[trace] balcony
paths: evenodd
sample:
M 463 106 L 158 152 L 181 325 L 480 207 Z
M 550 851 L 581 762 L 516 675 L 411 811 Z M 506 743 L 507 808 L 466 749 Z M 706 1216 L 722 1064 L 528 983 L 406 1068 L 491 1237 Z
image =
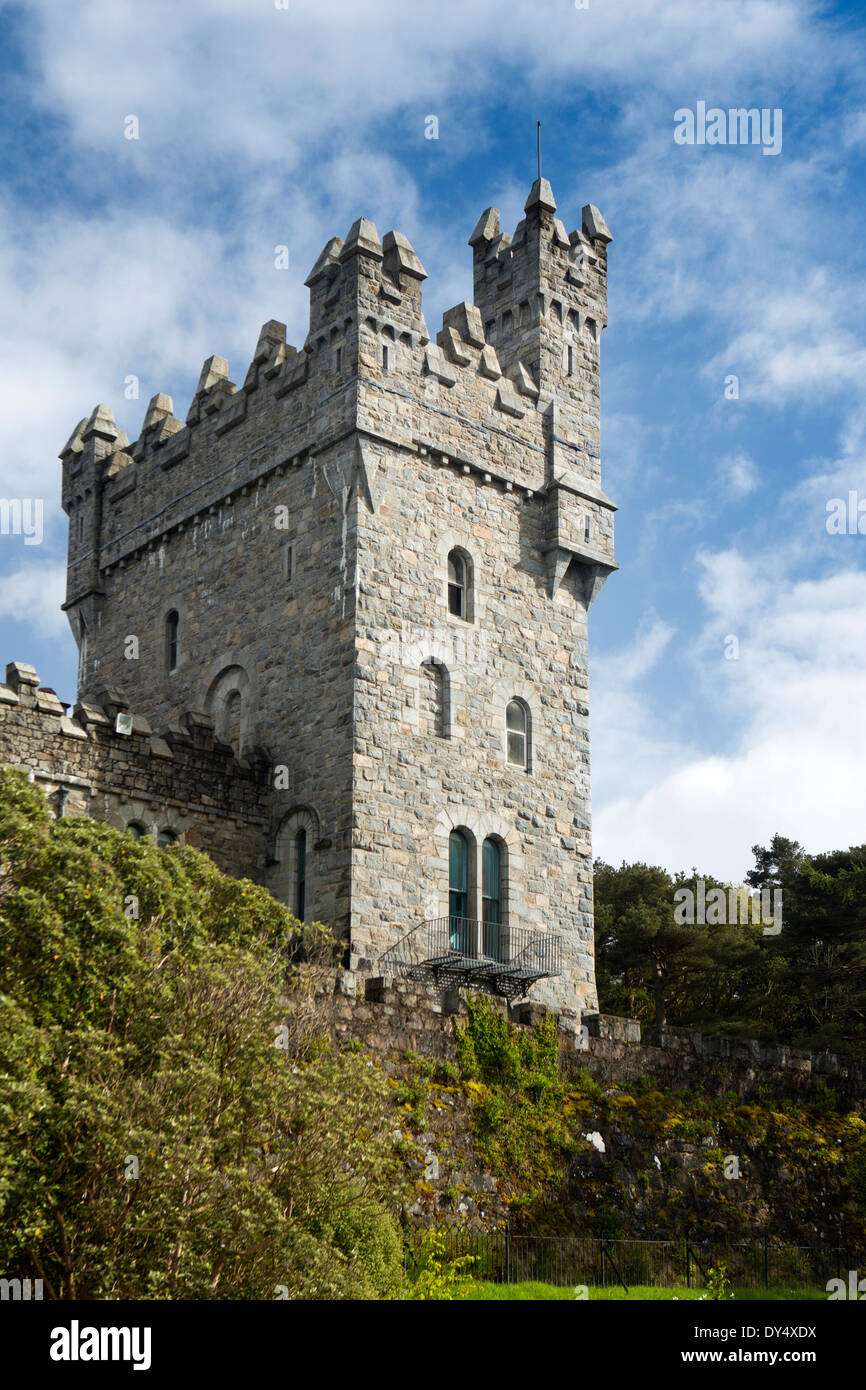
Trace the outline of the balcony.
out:
M 510 1001 L 523 997 L 539 979 L 560 975 L 562 938 L 549 933 L 460 917 L 447 917 L 425 921 L 414 928 L 380 957 L 382 972 L 435 984 L 437 988 L 463 986 L 505 996 Z

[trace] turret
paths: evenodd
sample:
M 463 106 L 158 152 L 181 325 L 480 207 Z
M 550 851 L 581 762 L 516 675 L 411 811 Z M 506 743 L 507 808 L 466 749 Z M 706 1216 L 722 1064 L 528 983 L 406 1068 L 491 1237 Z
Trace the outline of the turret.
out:
M 599 351 L 601 331 L 607 320 L 606 248 L 612 237 L 600 213 L 592 204 L 583 208 L 582 229 L 569 234 L 556 214 L 556 202 L 548 180 L 536 179 L 525 205 L 525 215 L 511 236 L 501 233 L 499 210 L 489 207 L 483 212 L 469 240 L 473 249 L 475 302 L 481 314 L 486 340 L 494 345 L 503 372 L 519 384 L 527 372 L 539 393 L 539 408 L 556 399 L 559 435 L 582 450 L 590 474 L 597 475 L 599 459 Z
M 98 626 L 104 595 L 101 585 L 99 553 L 103 487 L 107 458 L 128 444 L 127 435 L 116 426 L 111 408 L 106 405 L 98 405 L 87 420 L 79 422 L 60 454 L 63 466 L 62 505 L 69 518 L 69 529 L 66 612 L 83 661 L 86 657 L 87 634 Z
M 392 230 L 380 241 L 375 223 L 361 217 L 351 227 L 344 241 L 336 236 L 326 243 L 305 283 L 310 288 L 310 331 L 304 350 L 326 364 L 332 376 L 346 381 L 360 374 L 380 374 L 394 365 L 386 353 L 383 359 L 381 335 L 395 345 L 400 338 L 428 342 L 428 336 L 423 314 L 421 285 L 427 274 L 406 236 Z
M 581 230 L 568 233 L 556 214 L 556 202 L 548 180 L 538 178 L 525 203 L 525 216 L 511 237 L 501 233 L 499 210 L 489 207 L 482 214 L 470 238 L 474 261 L 474 294 L 487 339 L 494 346 L 503 371 L 525 396 L 534 388 L 547 424 L 546 534 L 544 543 L 550 595 L 554 596 L 570 567 L 578 577 L 587 607 L 614 566 L 612 536 L 613 504 L 601 489 L 600 448 L 600 337 L 607 318 L 607 246 L 612 239 L 602 214 L 591 204 L 583 208 Z

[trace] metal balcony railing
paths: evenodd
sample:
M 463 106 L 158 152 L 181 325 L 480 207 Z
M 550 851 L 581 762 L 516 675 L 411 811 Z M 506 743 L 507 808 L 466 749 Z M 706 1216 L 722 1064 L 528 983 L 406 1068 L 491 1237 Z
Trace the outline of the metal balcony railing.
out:
M 382 955 L 379 962 L 384 973 L 392 973 L 443 986 L 464 985 L 503 995 L 511 1000 L 524 996 L 538 979 L 560 975 L 562 967 L 562 942 L 559 936 L 546 932 L 455 916 L 429 920 L 416 926 Z

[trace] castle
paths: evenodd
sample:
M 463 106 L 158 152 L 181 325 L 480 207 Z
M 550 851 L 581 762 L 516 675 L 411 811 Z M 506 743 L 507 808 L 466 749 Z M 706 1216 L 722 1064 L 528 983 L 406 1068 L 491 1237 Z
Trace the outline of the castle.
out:
M 486 209 L 473 232 L 474 302 L 456 305 L 431 340 L 422 311 L 423 266 L 406 238 L 363 219 L 325 245 L 308 278 L 311 328 L 301 351 L 287 344 L 284 324 L 265 323 L 240 390 L 220 357 L 206 360 L 185 422 L 175 416 L 170 396 L 154 395 L 134 444 L 102 404 L 78 425 L 61 453 L 69 542 L 66 612 L 79 649 L 78 696 L 72 715 L 27 665 L 12 663 L 0 692 L 0 760 L 27 768 L 45 787 L 57 814 L 88 814 L 164 843 L 180 838 L 209 852 L 221 867 L 264 884 L 302 918 L 331 923 L 355 969 L 476 985 L 570 1010 L 595 1010 L 586 612 L 614 565 L 613 504 L 600 487 L 599 352 L 606 311 L 607 226 L 595 206 L 583 207 L 581 229 L 566 233 L 548 181 L 537 179 L 513 236 L 501 233 L 497 209 Z

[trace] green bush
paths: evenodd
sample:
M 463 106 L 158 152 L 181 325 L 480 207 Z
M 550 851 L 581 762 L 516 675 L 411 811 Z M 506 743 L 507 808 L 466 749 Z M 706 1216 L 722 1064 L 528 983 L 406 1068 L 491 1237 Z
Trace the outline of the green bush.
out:
M 416 1274 L 409 1282 L 406 1298 L 421 1301 L 450 1301 L 461 1298 L 470 1276 L 468 1272 L 476 1261 L 476 1256 L 467 1255 L 446 1259 L 446 1245 L 443 1237 L 432 1230 L 425 1233 L 417 1263 L 418 1267 Z
M 6 1277 L 40 1277 L 48 1299 L 390 1297 L 401 1288 L 399 1233 L 387 1213 L 404 1195 L 392 1138 L 393 1101 L 386 1079 L 366 1053 L 332 1053 L 323 1032 L 318 991 L 333 953 L 324 928 L 304 928 L 263 887 L 222 875 L 207 857 L 184 845 L 165 849 L 87 819 L 51 821 L 42 794 L 23 774 L 0 767 L 0 1265 Z
M 465 1027 L 456 1026 L 457 1056 L 463 1080 L 476 1084 L 474 1124 L 477 1148 L 484 1163 L 502 1178 L 509 1180 L 512 1214 L 523 1213 L 528 1217 L 544 1203 L 550 1186 L 562 1187 L 566 1163 L 578 1147 L 566 1122 L 564 1110 L 565 1094 L 559 1067 L 555 1018 L 549 1014 L 533 1030 L 512 1025 L 491 1003 L 486 995 L 468 999 L 468 1019 Z

